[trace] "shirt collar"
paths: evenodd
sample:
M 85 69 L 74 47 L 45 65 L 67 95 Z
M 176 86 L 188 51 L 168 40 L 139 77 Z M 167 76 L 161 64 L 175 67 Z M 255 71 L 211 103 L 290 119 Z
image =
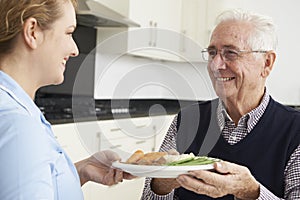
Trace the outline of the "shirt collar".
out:
M 247 129 L 248 133 L 252 130 L 259 120 L 265 111 L 270 99 L 270 96 L 266 88 L 265 87 L 265 92 L 262 100 L 258 107 L 257 107 L 246 114 L 241 118 L 243 118 L 247 119 Z M 225 107 L 221 99 L 219 99 L 217 110 L 217 117 L 219 126 L 221 131 L 222 131 L 225 125 L 225 120 L 228 120 L 233 121 L 227 112 Z
M 32 116 L 38 116 L 38 118 L 40 118 L 41 112 L 34 102 L 30 97 L 16 81 L 8 75 L 2 71 L 0 69 L 0 89 L 4 90 L 6 92 L 21 106 Z

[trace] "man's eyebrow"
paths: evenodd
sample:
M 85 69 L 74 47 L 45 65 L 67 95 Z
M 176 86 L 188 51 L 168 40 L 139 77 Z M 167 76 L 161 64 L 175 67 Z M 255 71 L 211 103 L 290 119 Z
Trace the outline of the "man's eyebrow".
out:
M 233 49 L 238 50 L 239 48 L 233 45 L 223 45 L 221 48 Z M 209 49 L 216 49 L 216 46 L 215 45 L 211 45 L 211 46 L 206 47 Z
M 223 48 L 237 49 L 239 48 L 233 45 L 224 45 Z

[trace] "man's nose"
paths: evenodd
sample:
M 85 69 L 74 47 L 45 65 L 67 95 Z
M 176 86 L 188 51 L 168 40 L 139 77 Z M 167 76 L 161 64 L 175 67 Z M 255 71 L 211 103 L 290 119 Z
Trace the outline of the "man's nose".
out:
M 222 69 L 225 69 L 226 67 L 226 65 L 222 56 L 219 52 L 211 61 L 210 64 L 211 69 L 215 71 Z

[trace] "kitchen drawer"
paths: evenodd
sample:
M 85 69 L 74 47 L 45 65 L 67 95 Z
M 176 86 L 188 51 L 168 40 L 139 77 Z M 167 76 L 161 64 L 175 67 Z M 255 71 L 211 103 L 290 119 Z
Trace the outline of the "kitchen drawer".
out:
M 126 158 L 130 155 L 135 151 L 139 149 L 144 150 L 142 151 L 147 152 L 154 151 L 154 146 L 155 140 L 154 138 L 142 139 L 136 139 L 129 137 L 123 137 L 123 138 L 111 140 L 100 140 L 100 150 L 103 150 L 108 149 L 117 152 L 122 158 Z
M 125 137 L 130 137 L 138 139 L 143 139 L 153 137 L 154 131 L 154 125 L 150 123 L 152 122 L 150 118 L 132 118 L 128 119 L 122 119 L 105 121 L 99 122 L 99 126 L 101 131 L 102 136 L 101 137 L 108 140 L 113 139 L 117 139 Z

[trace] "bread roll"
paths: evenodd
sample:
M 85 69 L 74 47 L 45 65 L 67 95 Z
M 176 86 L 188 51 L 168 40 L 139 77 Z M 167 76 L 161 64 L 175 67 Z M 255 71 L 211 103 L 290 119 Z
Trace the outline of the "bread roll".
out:
M 137 164 L 140 159 L 144 157 L 144 152 L 142 150 L 138 150 L 136 151 L 127 159 L 126 163 L 131 164 Z
M 158 161 L 160 158 L 168 154 L 166 153 L 168 152 L 149 152 L 151 153 L 146 153 L 137 163 L 137 164 L 142 165 L 154 165 L 159 164 Z

